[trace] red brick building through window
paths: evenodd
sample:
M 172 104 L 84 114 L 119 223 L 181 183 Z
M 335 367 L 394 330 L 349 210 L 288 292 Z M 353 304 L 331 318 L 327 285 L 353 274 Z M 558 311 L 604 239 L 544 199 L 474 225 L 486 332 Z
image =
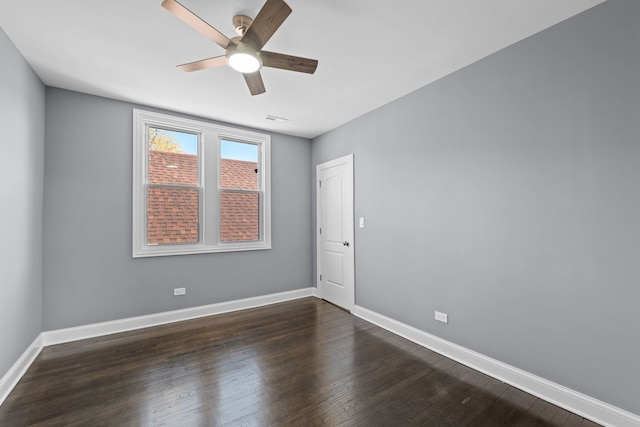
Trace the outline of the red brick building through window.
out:
M 148 167 L 147 216 L 147 244 L 166 244 L 195 243 L 199 242 L 199 215 L 198 162 L 197 155 L 171 152 L 150 150 Z M 220 163 L 220 242 L 255 241 L 259 240 L 259 197 L 258 164 L 254 162 L 221 158 Z

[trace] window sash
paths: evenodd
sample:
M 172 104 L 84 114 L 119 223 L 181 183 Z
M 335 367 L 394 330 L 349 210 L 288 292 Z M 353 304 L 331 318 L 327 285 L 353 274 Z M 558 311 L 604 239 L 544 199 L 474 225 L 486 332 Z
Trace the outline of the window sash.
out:
M 167 184 L 145 184 L 144 199 L 145 206 L 144 229 L 144 241 L 146 246 L 163 246 L 186 245 L 196 245 L 200 246 L 204 243 L 203 236 L 203 188 L 200 186 L 173 185 Z M 150 188 L 157 188 L 198 191 L 198 203 L 197 207 L 198 211 L 197 219 L 198 229 L 196 242 L 157 243 L 150 243 L 148 234 L 149 230 L 149 215 L 148 196 Z
M 223 141 L 242 144 L 255 145 L 257 148 L 257 182 L 255 190 L 246 190 L 249 191 L 264 191 L 264 178 L 263 169 L 265 168 L 263 160 L 264 154 L 264 148 L 262 144 L 245 140 L 240 140 L 236 138 L 220 137 L 218 141 L 218 168 L 217 172 L 218 182 L 218 190 L 241 190 L 243 189 L 238 189 L 223 187 L 222 178 L 222 160 L 235 160 L 230 158 L 222 157 L 222 143 Z
M 146 123 L 145 128 L 145 135 L 148 135 L 150 127 L 171 132 L 183 133 L 195 135 L 197 137 L 196 158 L 196 186 L 202 186 L 201 176 L 202 174 L 202 148 L 201 150 L 203 136 L 201 131 L 175 127 L 158 125 L 151 123 Z M 145 148 L 145 161 L 144 180 L 145 184 L 179 185 L 189 185 L 187 184 L 170 184 L 151 182 L 149 175 L 149 166 L 150 152 L 155 150 L 149 150 L 149 143 L 148 139 Z M 164 152 L 161 150 L 157 150 L 157 152 Z
M 239 242 L 250 242 L 261 241 L 263 237 L 263 228 L 261 219 L 263 215 L 263 208 L 264 192 L 257 190 L 247 190 L 225 189 L 219 189 L 219 200 L 221 200 L 223 194 L 245 194 L 250 195 L 255 194 L 258 198 L 258 210 L 257 239 L 253 240 L 223 240 L 222 230 L 223 220 L 222 212 L 223 207 L 221 201 L 219 205 L 220 212 L 219 213 L 220 217 L 219 228 L 220 226 L 219 237 L 219 243 L 222 245 L 227 245 Z

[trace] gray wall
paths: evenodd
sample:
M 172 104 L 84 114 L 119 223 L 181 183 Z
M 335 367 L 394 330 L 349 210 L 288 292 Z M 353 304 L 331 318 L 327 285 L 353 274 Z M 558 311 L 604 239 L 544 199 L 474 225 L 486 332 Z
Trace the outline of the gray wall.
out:
M 6 373 L 42 330 L 42 252 L 44 120 L 45 87 L 3 31 L 0 29 L 0 111 L 0 119 L 3 145 L 0 157 L 0 264 L 0 336 L 2 340 L 0 347 L 0 379 Z
M 44 329 L 49 330 L 123 318 L 309 287 L 312 283 L 310 172 L 311 149 L 309 140 L 272 133 L 272 250 L 133 259 L 131 254 L 132 224 L 132 109 L 146 107 L 48 87 L 47 96 L 44 219 Z M 173 287 L 187 287 L 187 296 L 173 297 Z
M 356 304 L 630 411 L 640 415 L 640 339 L 640 188 L 640 1 L 612 0 L 506 49 L 312 141 L 312 165 L 354 152 L 355 172 L 355 215 L 366 217 L 366 229 L 356 229 Z M 434 322 L 434 309 L 450 315 L 449 325 Z

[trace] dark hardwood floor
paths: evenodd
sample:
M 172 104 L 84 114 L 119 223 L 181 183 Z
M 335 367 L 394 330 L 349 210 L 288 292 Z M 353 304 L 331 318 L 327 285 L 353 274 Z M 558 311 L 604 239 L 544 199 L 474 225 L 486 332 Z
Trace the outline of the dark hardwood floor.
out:
M 394 335 L 314 297 L 265 307 L 48 347 L 44 349 L 0 409 L 0 426 L 412 426 L 597 426 L 589 421 Z

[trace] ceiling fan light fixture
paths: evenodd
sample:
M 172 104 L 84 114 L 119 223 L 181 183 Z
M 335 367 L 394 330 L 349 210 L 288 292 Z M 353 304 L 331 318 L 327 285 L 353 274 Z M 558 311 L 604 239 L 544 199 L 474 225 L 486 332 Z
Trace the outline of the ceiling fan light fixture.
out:
M 262 62 L 257 51 L 256 51 L 249 46 L 240 42 L 235 42 L 238 44 L 228 47 L 226 54 L 226 59 L 229 66 L 240 73 L 252 73 L 258 71 L 262 66 Z
M 261 64 L 258 58 L 254 56 L 247 53 L 238 52 L 228 57 L 228 62 L 231 67 L 235 70 L 242 73 L 252 73 L 257 71 L 261 68 Z

